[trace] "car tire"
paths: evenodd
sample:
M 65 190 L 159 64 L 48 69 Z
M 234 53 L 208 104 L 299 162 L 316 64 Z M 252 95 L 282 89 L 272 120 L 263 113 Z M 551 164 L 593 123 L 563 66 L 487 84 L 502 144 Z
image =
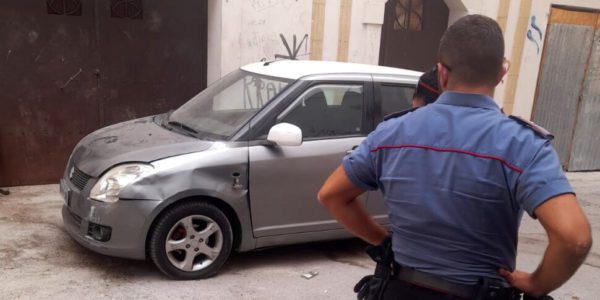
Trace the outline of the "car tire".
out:
M 171 278 L 189 280 L 206 278 L 216 275 L 228 258 L 232 248 L 233 235 L 230 222 L 221 210 L 208 202 L 197 201 L 179 204 L 171 208 L 159 217 L 151 233 L 149 244 L 149 254 L 152 260 L 159 270 Z

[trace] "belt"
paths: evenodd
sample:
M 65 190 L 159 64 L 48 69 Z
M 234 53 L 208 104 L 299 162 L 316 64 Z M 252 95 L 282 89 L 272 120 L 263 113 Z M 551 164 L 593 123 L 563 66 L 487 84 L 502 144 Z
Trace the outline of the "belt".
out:
M 485 295 L 490 299 L 519 299 L 517 298 L 513 298 L 518 292 L 512 288 L 507 288 L 485 284 L 469 285 L 459 284 L 451 282 L 437 276 L 410 268 L 400 266 L 396 264 L 396 269 L 393 278 L 422 288 L 464 299 L 474 299 Z

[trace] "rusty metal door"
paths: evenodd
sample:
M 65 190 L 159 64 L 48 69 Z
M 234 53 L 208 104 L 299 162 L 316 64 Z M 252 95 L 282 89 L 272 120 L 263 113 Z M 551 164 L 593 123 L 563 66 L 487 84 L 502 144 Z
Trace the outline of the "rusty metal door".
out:
M 160 113 L 176 108 L 206 87 L 206 57 L 207 1 L 189 0 L 166 1 L 158 0 L 114 1 L 95 1 L 99 12 L 96 17 L 97 22 L 100 60 L 98 68 L 100 83 L 100 96 L 101 102 L 100 113 L 102 126 L 138 117 Z
M 449 9 L 443 0 L 388 0 L 385 6 L 384 24 L 382 28 L 379 63 L 380 65 L 424 71 L 431 69 L 437 61 L 437 53 L 439 42 L 448 25 Z
M 45 1 L 27 1 L 14 0 L 0 2 L 0 186 L 6 186 L 53 182 L 59 178 L 69 153 L 79 138 L 98 127 L 99 121 L 97 113 L 97 82 L 92 71 L 98 61 L 97 44 L 94 38 L 95 27 L 93 18 L 80 16 L 81 12 L 77 6 L 57 7 L 56 14 L 51 14 L 53 7 L 47 8 Z M 93 14 L 93 7 L 86 7 L 86 14 Z
M 569 167 L 569 171 L 595 170 L 600 170 L 600 14 L 598 14 L 592 49 L 583 86 L 583 90 L 580 98 L 579 111 L 573 141 L 573 146 L 572 153 L 570 157 Z
M 559 155 L 563 167 L 567 167 L 569 159 L 574 127 L 577 116 L 577 109 L 581 87 L 585 74 L 585 66 L 588 60 L 593 32 L 591 28 L 581 26 L 561 24 L 551 24 L 548 28 L 542 66 L 538 86 L 538 92 L 533 115 L 533 120 L 553 133 L 555 137 L 552 143 Z M 578 45 L 578 47 L 571 47 L 571 45 Z
M 69 155 L 76 143 L 85 135 L 105 125 L 137 117 L 159 113 L 177 107 L 206 86 L 206 1 L 186 0 L 177 2 L 157 0 L 7 0 L 0 2 L 0 103 L 0 186 L 52 183 L 60 178 Z
M 599 140 L 597 130 L 600 123 L 599 115 L 596 111 L 600 109 L 599 66 L 598 59 L 598 33 L 594 36 L 595 29 L 597 25 L 599 14 L 594 12 L 576 11 L 558 8 L 552 8 L 545 44 L 541 69 L 537 89 L 537 93 L 532 116 L 533 121 L 553 132 L 556 137 L 552 143 L 558 153 L 564 169 L 571 171 L 600 169 L 600 151 L 598 147 Z

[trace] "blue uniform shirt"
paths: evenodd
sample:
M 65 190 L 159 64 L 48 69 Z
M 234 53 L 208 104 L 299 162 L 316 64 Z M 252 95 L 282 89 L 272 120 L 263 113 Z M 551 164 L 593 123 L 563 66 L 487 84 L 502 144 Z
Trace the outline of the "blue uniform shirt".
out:
M 474 285 L 482 276 L 507 285 L 498 272 L 499 267 L 514 270 L 519 226 L 523 211 L 534 217 L 534 209 L 553 196 L 573 192 L 561 168 L 557 154 L 548 141 L 530 129 L 503 115 L 493 99 L 484 95 L 444 92 L 435 103 L 381 123 L 356 150 L 344 158 L 343 163 L 346 174 L 354 184 L 368 190 L 380 189 L 388 206 L 393 238 L 393 248 L 398 264 L 443 277 L 453 282 Z

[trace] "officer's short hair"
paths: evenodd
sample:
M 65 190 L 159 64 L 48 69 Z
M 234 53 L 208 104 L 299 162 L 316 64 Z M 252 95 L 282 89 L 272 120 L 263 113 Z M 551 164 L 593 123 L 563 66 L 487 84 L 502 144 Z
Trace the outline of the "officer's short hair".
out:
M 438 53 L 439 62 L 443 64 L 450 72 L 451 76 L 462 83 L 470 85 L 495 85 L 497 82 L 497 77 L 502 67 L 504 56 L 504 41 L 502 32 L 497 22 L 488 17 L 480 15 L 469 15 L 460 19 L 448 28 L 442 37 L 440 43 Z

